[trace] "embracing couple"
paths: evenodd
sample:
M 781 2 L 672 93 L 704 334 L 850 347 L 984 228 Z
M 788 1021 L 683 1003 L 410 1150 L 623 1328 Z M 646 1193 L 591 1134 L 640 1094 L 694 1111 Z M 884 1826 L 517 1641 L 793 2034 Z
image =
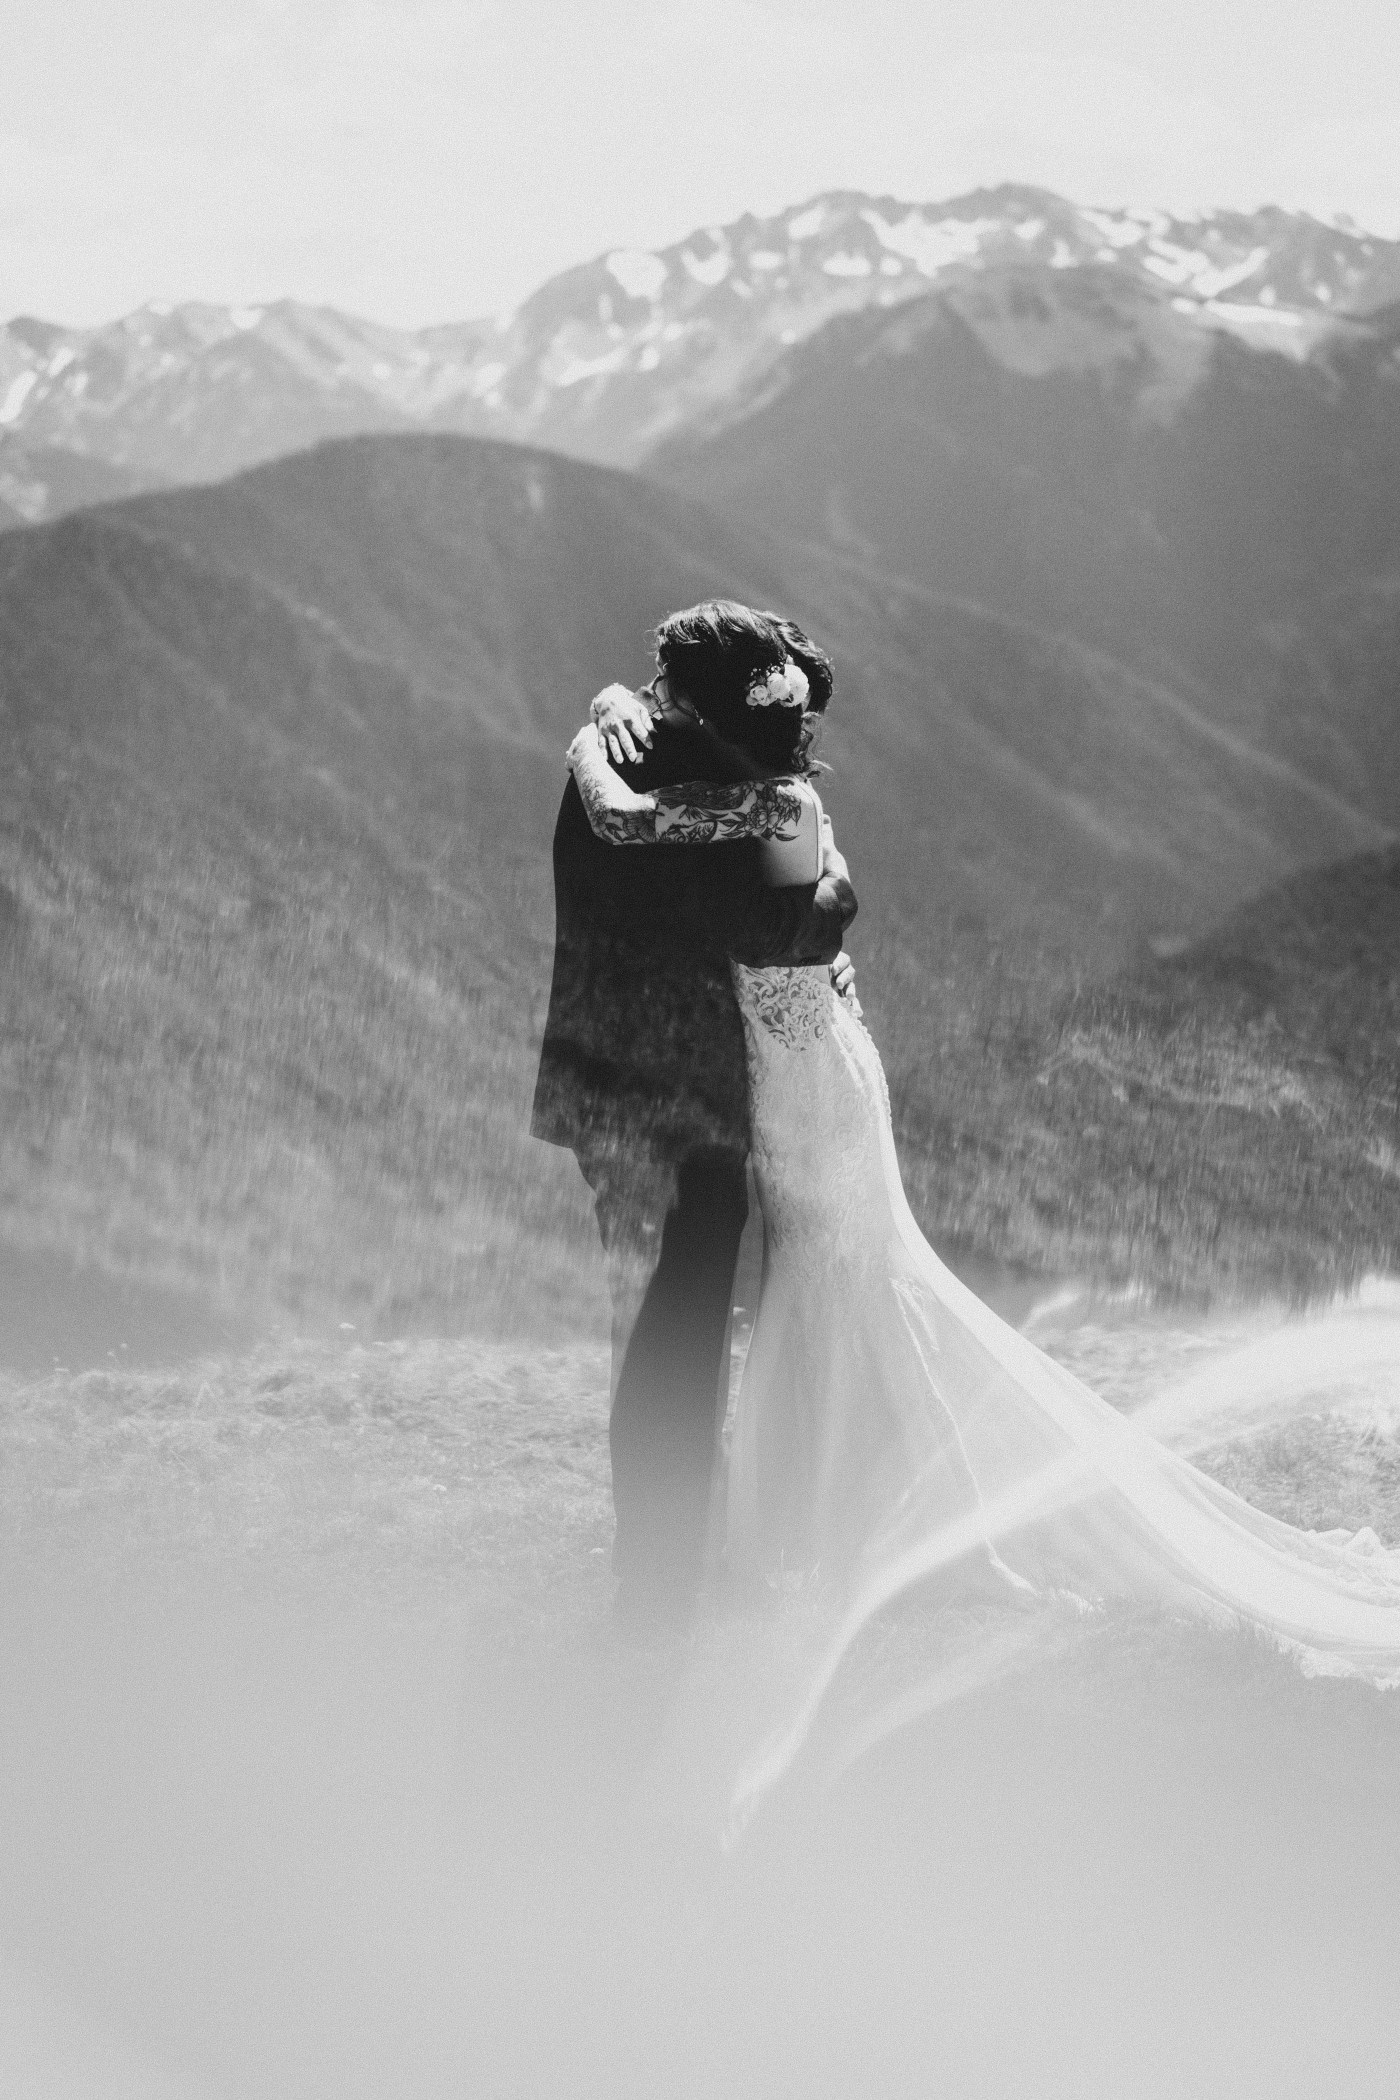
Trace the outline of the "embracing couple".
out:
M 844 1638 L 914 1583 L 955 1581 L 1009 1601 L 1147 1599 L 1227 1624 L 1247 1620 L 1329 1669 L 1400 1679 L 1400 1561 L 1369 1536 L 1302 1533 L 1243 1502 L 1117 1411 L 995 1315 L 949 1273 L 921 1234 L 903 1194 L 881 1061 L 862 1021 L 842 940 L 857 902 L 813 782 L 813 737 L 833 692 L 831 660 L 790 619 L 714 600 L 668 617 L 656 632 L 657 678 L 639 693 L 608 687 L 567 752 L 570 774 L 554 838 L 557 952 L 532 1125 L 537 1137 L 572 1148 L 594 1196 L 613 1302 L 612 1454 L 619 1606 L 625 1617 L 685 1619 L 701 1582 L 713 1505 L 723 1509 L 722 1560 L 737 1579 L 814 1578 L 839 1601 Z M 745 1158 L 750 1159 L 764 1223 L 763 1281 L 720 1498 L 714 1494 L 727 1395 L 735 1262 L 747 1212 Z

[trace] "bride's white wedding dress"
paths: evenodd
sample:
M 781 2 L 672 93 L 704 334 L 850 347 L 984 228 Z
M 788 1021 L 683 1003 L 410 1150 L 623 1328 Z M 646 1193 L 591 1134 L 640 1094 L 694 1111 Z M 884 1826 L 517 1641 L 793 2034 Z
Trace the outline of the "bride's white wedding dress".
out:
M 1141 1418 L 1126 1418 L 993 1313 L 946 1269 L 921 1235 L 903 1193 L 881 1060 L 854 1007 L 835 993 L 825 968 L 752 968 L 732 964 L 748 1048 L 753 1165 L 765 1223 L 764 1277 L 729 1449 L 724 1554 L 735 1575 L 814 1577 L 839 1603 L 839 1629 L 793 1728 L 761 1769 L 780 1770 L 853 1636 L 887 1602 L 931 1575 L 970 1577 L 1008 1598 L 1148 1601 L 1221 1623 L 1253 1625 L 1298 1654 L 1307 1668 L 1400 1685 L 1400 1559 L 1371 1534 L 1306 1533 L 1254 1508 L 1153 1438 Z M 667 836 L 679 842 L 716 835 L 759 835 L 768 881 L 810 883 L 822 870 L 822 810 L 808 783 L 787 782 L 776 828 L 771 794 L 750 810 L 694 785 L 665 790 Z M 606 835 L 656 847 L 658 795 L 636 796 L 599 756 L 578 755 L 591 822 Z
M 843 1606 L 845 1639 L 895 1595 L 940 1570 L 971 1574 L 1010 1594 L 1148 1600 L 1226 1623 L 1250 1622 L 1299 1653 L 1306 1667 L 1400 1683 L 1400 1554 L 1385 1551 L 1372 1535 L 1307 1534 L 1259 1511 L 1165 1448 L 990 1311 L 944 1267 L 919 1231 L 902 1190 L 883 1071 L 871 1036 L 821 968 L 733 968 L 749 1049 L 753 1165 L 767 1231 L 762 1290 L 737 1406 L 728 1466 L 726 1556 L 739 1574 L 805 1573 L 832 1584 Z M 811 879 L 788 847 L 771 847 L 774 880 Z

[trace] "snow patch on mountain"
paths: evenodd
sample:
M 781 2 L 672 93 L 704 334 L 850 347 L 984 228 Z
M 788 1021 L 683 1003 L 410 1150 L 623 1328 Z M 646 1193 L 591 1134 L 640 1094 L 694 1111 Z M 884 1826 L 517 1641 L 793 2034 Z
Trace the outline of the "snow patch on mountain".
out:
M 607 257 L 606 268 L 632 299 L 655 300 L 667 280 L 668 270 L 665 261 L 655 253 L 633 250 L 616 250 Z
M 1206 299 L 1216 299 L 1224 290 L 1232 289 L 1257 274 L 1268 258 L 1268 247 L 1260 246 L 1235 267 L 1222 269 L 1210 268 L 1198 273 L 1193 286 Z M 1325 300 L 1331 297 L 1326 285 L 1319 287 L 1319 295 Z
M 1036 371 L 1119 353 L 1118 346 L 1155 311 L 1177 338 L 1153 343 L 1175 372 L 1196 367 L 1198 329 L 1306 357 L 1350 317 L 1400 300 L 1400 244 L 1280 209 L 1172 215 L 1156 207 L 1079 205 L 1027 185 L 1007 185 L 932 205 L 842 190 L 772 216 L 701 228 L 661 251 L 619 247 L 550 281 L 510 314 L 408 332 L 294 301 L 228 306 L 152 302 L 107 327 L 68 330 L 27 316 L 0 328 L 0 428 L 29 447 L 53 445 L 169 482 L 217 477 L 258 460 L 356 430 L 437 427 L 538 443 L 619 465 L 636 464 L 669 433 L 761 377 L 779 354 L 844 313 L 985 287 L 984 321 L 997 356 Z M 1122 286 L 1127 306 L 1097 292 L 1078 307 L 1060 296 L 1081 270 Z
M 1135 245 L 1146 238 L 1147 228 L 1130 217 L 1122 217 L 1109 213 L 1083 208 L 1080 215 L 1099 235 L 1108 248 L 1113 251 Z
M 30 392 L 36 384 L 37 374 L 31 369 L 18 374 L 11 382 L 0 405 L 0 424 L 9 424 L 16 421 Z
M 924 275 L 932 277 L 953 263 L 975 256 L 985 237 L 999 229 L 999 221 L 984 218 L 970 221 L 948 218 L 931 221 L 913 209 L 897 222 L 888 222 L 878 211 L 867 209 L 860 214 L 885 247 L 912 260 Z
M 583 381 L 596 378 L 618 370 L 629 361 L 630 346 L 624 343 L 604 354 L 590 359 L 582 356 L 563 354 L 551 358 L 541 366 L 541 375 L 548 382 L 561 388 L 573 387 Z
M 726 247 L 720 247 L 706 257 L 695 256 L 689 248 L 682 250 L 682 263 L 688 275 L 697 283 L 709 287 L 719 284 L 728 276 L 733 266 L 731 257 Z
M 1200 298 L 1212 299 L 1255 275 L 1268 260 L 1268 246 L 1257 246 L 1241 261 L 1229 267 L 1217 267 L 1210 255 L 1200 250 L 1186 250 L 1162 240 L 1152 240 L 1152 252 L 1144 257 L 1144 267 L 1169 285 L 1189 284 Z
M 473 375 L 470 384 L 470 389 L 476 398 L 485 398 L 493 393 L 507 373 L 507 366 L 498 360 L 482 365 Z
M 1152 241 L 1152 252 L 1144 258 L 1144 267 L 1166 283 L 1174 285 L 1181 284 L 1209 267 L 1209 258 L 1199 251 L 1184 250 L 1167 241 Z

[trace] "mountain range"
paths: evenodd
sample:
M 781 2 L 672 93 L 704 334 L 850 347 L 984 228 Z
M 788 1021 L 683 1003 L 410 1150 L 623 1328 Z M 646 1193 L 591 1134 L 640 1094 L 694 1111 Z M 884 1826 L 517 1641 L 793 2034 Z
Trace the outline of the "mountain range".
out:
M 638 466 L 656 446 L 757 382 L 788 351 L 838 316 L 897 306 L 938 289 L 970 288 L 1008 268 L 1053 284 L 1092 264 L 1123 292 L 1154 291 L 1173 324 L 1176 362 L 1200 361 L 1218 335 L 1299 360 L 1355 328 L 1357 319 L 1400 299 L 1400 244 L 1280 209 L 1178 216 L 1159 211 L 1091 209 L 1030 186 L 1005 185 L 930 205 L 839 190 L 782 213 L 706 228 L 659 251 L 614 250 L 549 281 L 508 315 L 406 332 L 286 298 L 263 305 L 150 304 L 108 325 L 81 329 L 23 316 L 0 328 L 0 437 L 24 450 L 0 461 L 0 501 L 28 522 L 85 501 L 57 456 L 71 451 L 145 485 L 214 478 L 329 437 L 371 430 L 447 429 L 545 445 L 606 463 Z
M 23 519 L 120 494 L 143 477 L 190 482 L 361 424 L 465 424 L 629 461 L 725 518 L 844 654 L 847 685 L 834 748 L 859 730 L 878 757 L 853 769 L 895 796 L 949 896 L 991 892 L 995 919 L 1066 905 L 1079 924 L 1191 924 L 1293 866 L 1383 841 L 1400 799 L 1400 245 L 1298 215 L 1087 210 L 1037 190 L 1009 185 L 930 207 L 836 192 L 769 219 L 746 218 L 647 257 L 618 251 L 552 281 L 504 321 L 402 335 L 308 307 L 148 309 L 86 336 L 16 321 L 2 342 L 0 494 Z M 1230 822 L 1197 785 L 1219 773 Z M 405 622 L 387 655 L 423 646 Z

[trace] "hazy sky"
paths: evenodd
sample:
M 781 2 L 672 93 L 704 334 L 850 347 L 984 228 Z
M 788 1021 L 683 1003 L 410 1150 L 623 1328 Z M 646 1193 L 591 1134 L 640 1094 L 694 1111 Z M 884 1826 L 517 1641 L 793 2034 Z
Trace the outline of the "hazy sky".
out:
M 765 212 L 837 184 L 928 200 L 1004 177 L 1041 182 L 1090 202 L 1278 202 L 1351 214 L 1375 230 L 1400 236 L 1400 0 L 1071 0 L 919 5 L 907 0 L 276 0 L 13 0 L 0 50 L 0 315 L 26 311 L 76 322 L 106 319 L 149 298 L 263 299 L 290 294 L 405 323 L 461 317 L 511 304 L 551 272 L 614 245 L 655 245 L 749 209 Z

